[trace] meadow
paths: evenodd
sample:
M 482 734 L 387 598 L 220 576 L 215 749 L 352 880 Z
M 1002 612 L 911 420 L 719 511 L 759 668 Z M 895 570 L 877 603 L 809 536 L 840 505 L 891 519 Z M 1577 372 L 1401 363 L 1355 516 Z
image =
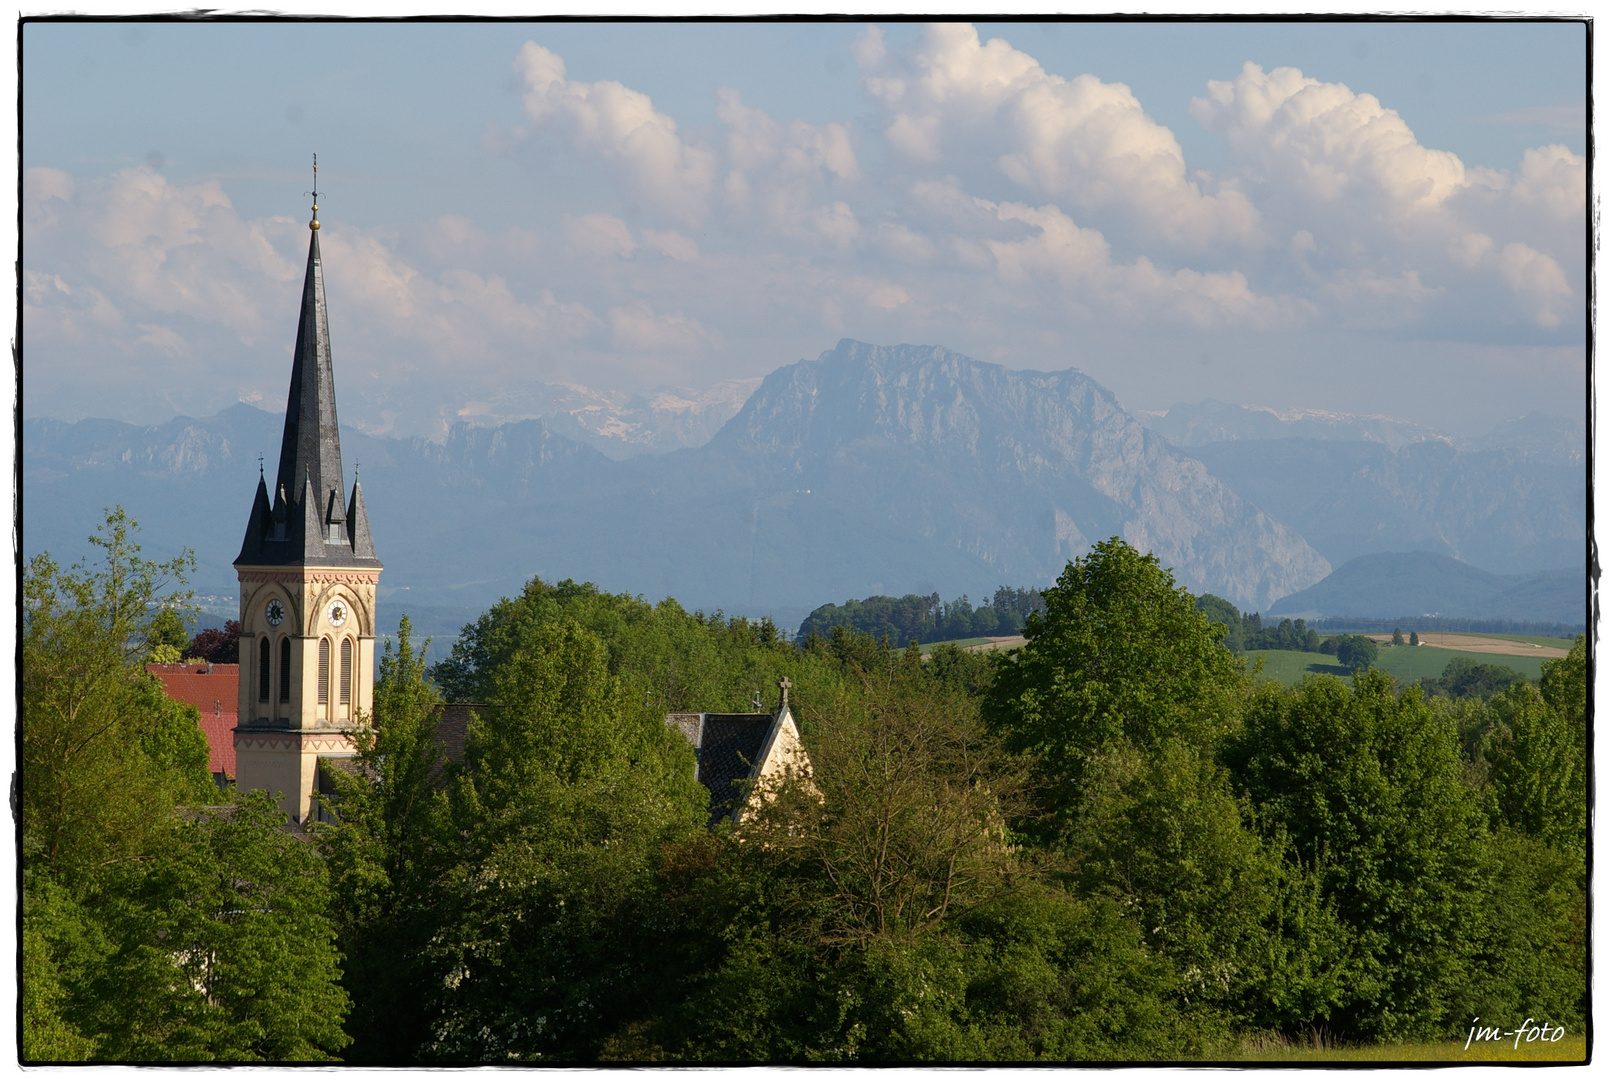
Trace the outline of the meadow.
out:
M 1540 678 L 1544 657 L 1481 654 L 1422 645 L 1418 647 L 1402 646 L 1385 646 L 1380 648 L 1375 667 L 1388 673 L 1405 685 L 1415 683 L 1422 677 L 1439 677 L 1452 659 L 1462 657 L 1482 663 L 1507 667 L 1520 672 L 1533 680 Z M 1328 655 L 1287 650 L 1254 650 L 1244 654 L 1250 666 L 1261 657 L 1264 665 L 1260 677 L 1294 687 L 1308 674 L 1350 675 L 1348 671 Z M 1535 639 L 1539 642 L 1551 643 L 1554 639 Z

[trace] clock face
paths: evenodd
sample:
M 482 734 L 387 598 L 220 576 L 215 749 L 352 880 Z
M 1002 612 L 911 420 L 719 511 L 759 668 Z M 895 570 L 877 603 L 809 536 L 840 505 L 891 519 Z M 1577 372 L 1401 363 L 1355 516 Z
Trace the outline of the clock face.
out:
M 341 627 L 347 619 L 348 609 L 344 601 L 336 600 L 328 607 L 328 618 L 332 626 Z
M 265 611 L 266 619 L 271 626 L 279 626 L 284 618 L 284 609 L 281 603 L 277 600 L 271 600 L 266 607 Z

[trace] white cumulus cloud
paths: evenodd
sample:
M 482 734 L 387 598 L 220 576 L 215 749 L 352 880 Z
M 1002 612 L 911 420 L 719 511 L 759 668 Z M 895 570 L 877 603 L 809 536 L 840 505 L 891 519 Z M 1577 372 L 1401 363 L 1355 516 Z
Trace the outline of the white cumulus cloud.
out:
M 649 96 L 615 81 L 581 82 L 568 79 L 563 58 L 534 42 L 527 42 L 518 52 L 513 66 L 524 84 L 523 104 L 525 115 L 536 124 L 556 128 L 578 148 L 596 154 L 617 165 L 634 196 L 649 206 L 693 224 L 706 218 L 717 158 L 711 149 L 682 141 L 675 120 L 654 107 Z
M 884 135 L 894 148 L 918 162 L 934 165 L 980 159 L 993 160 L 999 172 L 1023 187 L 1076 208 L 1123 214 L 1130 227 L 1157 240 L 1198 247 L 1215 241 L 1258 242 L 1258 213 L 1242 193 L 1229 186 L 1209 192 L 1187 174 L 1182 148 L 1170 130 L 1150 117 L 1128 87 L 1083 74 L 1070 79 L 1047 73 L 1037 61 L 998 37 L 984 43 L 972 25 L 930 26 L 917 53 L 903 66 L 882 49 L 860 48 L 866 89 L 891 113 Z

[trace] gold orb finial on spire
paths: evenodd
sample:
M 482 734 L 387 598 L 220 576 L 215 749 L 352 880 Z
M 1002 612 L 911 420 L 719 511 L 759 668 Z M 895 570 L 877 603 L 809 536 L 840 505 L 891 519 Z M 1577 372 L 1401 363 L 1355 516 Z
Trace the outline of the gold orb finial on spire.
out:
M 312 210 L 313 215 L 309 226 L 311 230 L 316 231 L 321 227 L 317 217 L 318 208 L 317 176 L 318 168 L 317 164 L 316 153 L 313 153 L 313 188 L 312 195 L 313 199 Z

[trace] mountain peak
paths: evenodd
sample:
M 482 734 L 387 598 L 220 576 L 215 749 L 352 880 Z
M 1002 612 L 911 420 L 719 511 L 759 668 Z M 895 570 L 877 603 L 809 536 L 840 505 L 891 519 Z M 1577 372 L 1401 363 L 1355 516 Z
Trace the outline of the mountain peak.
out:
M 855 491 L 878 516 L 954 544 L 1027 580 L 1038 580 L 1103 537 L 1120 535 L 1172 566 L 1183 584 L 1258 602 L 1310 584 L 1329 572 L 1329 564 L 1294 533 L 1242 501 L 1198 461 L 1175 452 L 1123 410 L 1111 392 L 1072 367 L 1059 372 L 1015 371 L 934 345 L 881 346 L 845 339 L 813 361 L 802 360 L 772 373 L 707 449 L 765 477 L 762 485 L 786 491 Z

